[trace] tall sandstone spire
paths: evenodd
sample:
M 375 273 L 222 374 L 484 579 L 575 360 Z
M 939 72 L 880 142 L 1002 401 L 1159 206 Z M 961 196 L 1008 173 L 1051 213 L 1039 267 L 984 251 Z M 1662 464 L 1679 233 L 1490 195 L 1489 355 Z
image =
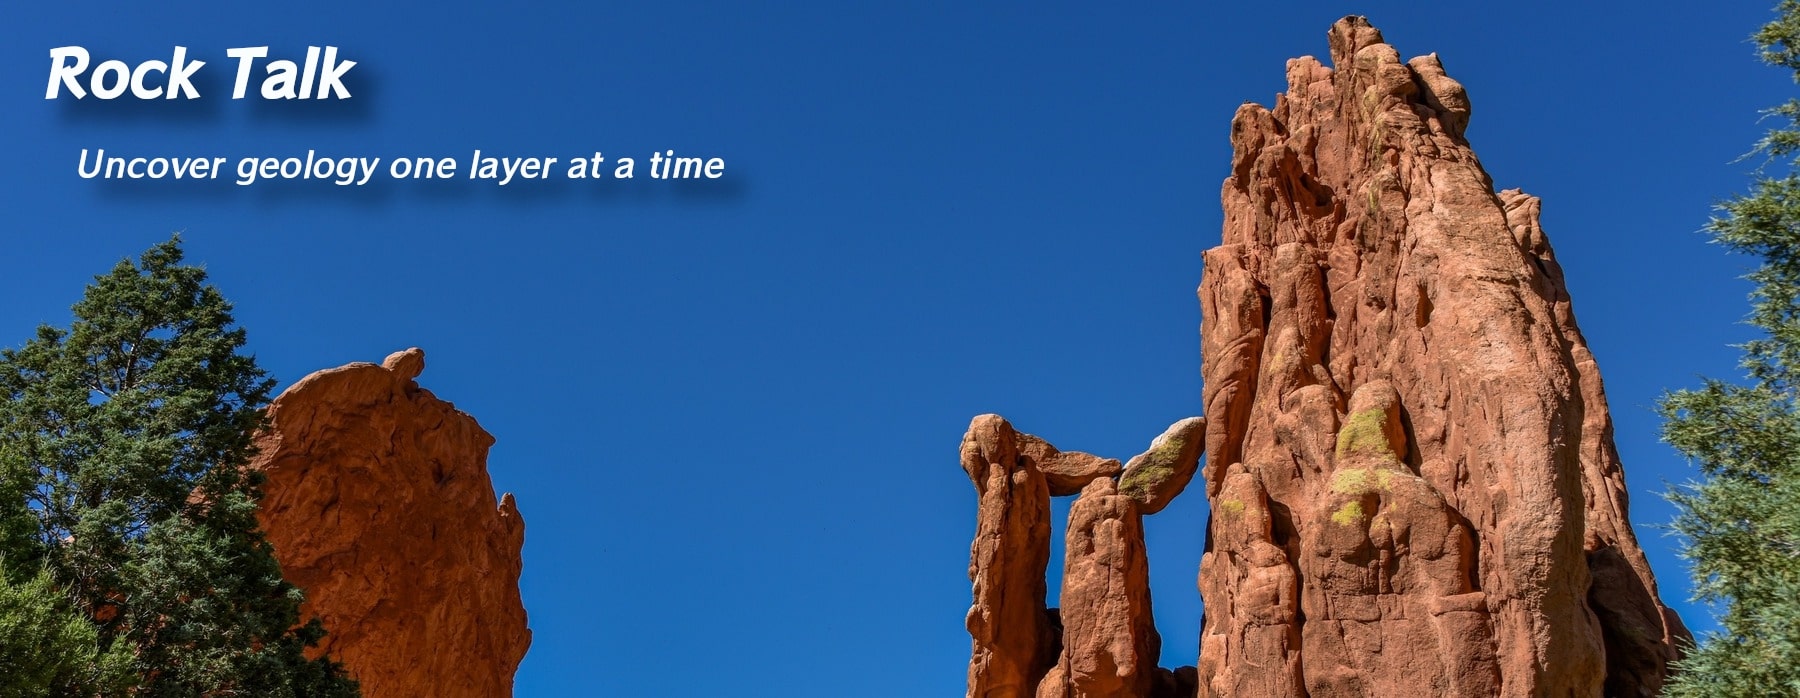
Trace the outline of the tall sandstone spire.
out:
M 1347 16 L 1328 32 L 1333 69 L 1308 56 L 1288 62 L 1288 88 L 1271 109 L 1246 103 L 1233 118 L 1233 168 L 1223 187 L 1223 244 L 1205 254 L 1201 297 L 1205 418 L 1180 421 L 1129 464 L 1056 449 L 991 414 L 976 418 L 962 444 L 962 464 L 978 492 L 977 535 L 971 550 L 970 697 L 1641 696 L 1658 694 L 1686 628 L 1658 599 L 1654 579 L 1627 519 L 1626 491 L 1599 374 L 1576 324 L 1559 268 L 1538 221 L 1539 201 L 1517 191 L 1496 192 L 1463 135 L 1471 105 L 1433 54 L 1405 62 L 1363 18 Z M 1180 493 L 1198 469 L 1212 510 L 1199 584 L 1205 607 L 1198 668 L 1156 669 L 1162 635 L 1152 626 L 1141 520 Z M 1045 609 L 1050 497 L 1080 494 L 1071 509 L 1061 609 Z
M 1539 200 L 1514 190 L 1497 193 L 1464 136 L 1471 103 L 1433 54 L 1405 62 L 1362 17 L 1346 17 L 1328 32 L 1332 69 L 1307 56 L 1287 63 L 1288 91 L 1269 109 L 1246 103 L 1232 123 L 1233 163 L 1222 194 L 1225 217 L 1222 245 L 1206 253 L 1202 286 L 1204 402 L 1209 421 L 1203 472 L 1212 513 L 1200 582 L 1207 612 L 1201 642 L 1200 696 L 1398 695 L 1633 696 L 1656 694 L 1686 630 L 1658 598 L 1650 569 L 1627 520 L 1627 496 L 1598 369 L 1575 322 L 1561 272 L 1538 220 Z

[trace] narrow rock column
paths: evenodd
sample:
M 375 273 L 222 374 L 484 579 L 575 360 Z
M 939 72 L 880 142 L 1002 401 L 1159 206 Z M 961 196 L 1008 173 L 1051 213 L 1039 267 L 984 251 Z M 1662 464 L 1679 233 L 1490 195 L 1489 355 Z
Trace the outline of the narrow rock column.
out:
M 971 547 L 969 577 L 973 584 L 973 604 L 966 617 L 966 626 L 973 639 L 967 694 L 970 698 L 1031 698 L 1041 678 L 1056 660 L 1058 637 L 1045 603 L 1047 587 L 1046 574 L 1050 548 L 1049 487 L 1033 460 L 1020 456 L 1017 433 L 1005 419 L 992 414 L 975 417 L 961 445 L 961 465 L 976 487 L 978 497 L 977 532 Z
M 1154 627 L 1141 515 L 1136 500 L 1120 494 L 1111 478 L 1098 478 L 1089 483 L 1071 507 L 1066 537 L 1066 559 L 1062 588 L 1063 648 L 1056 677 L 1066 681 L 1066 693 L 1039 691 L 1039 698 L 1065 695 L 1069 698 L 1139 698 L 1150 695 L 1162 643 Z
M 1298 569 L 1285 548 L 1294 532 L 1274 529 L 1273 504 L 1257 475 L 1237 465 L 1225 474 L 1214 500 L 1209 534 L 1214 547 L 1202 557 L 1200 583 L 1206 613 L 1200 648 L 1198 696 L 1203 698 L 1304 696 L 1301 656 Z

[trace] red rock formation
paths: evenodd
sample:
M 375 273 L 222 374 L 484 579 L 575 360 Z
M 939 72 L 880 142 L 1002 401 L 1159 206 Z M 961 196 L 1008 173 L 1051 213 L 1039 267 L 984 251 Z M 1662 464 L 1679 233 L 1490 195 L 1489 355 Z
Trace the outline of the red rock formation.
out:
M 1146 697 L 1154 683 L 1162 641 L 1154 628 L 1148 583 L 1148 567 L 1138 502 L 1120 493 L 1111 478 L 1097 478 L 1087 485 L 1071 507 L 1065 545 L 1066 556 L 1062 592 L 1063 647 L 1058 666 L 1059 676 L 1040 687 L 1039 698 L 1070 696 Z
M 1200 584 L 1205 603 L 1200 696 L 1508 695 L 1650 695 L 1657 692 L 1685 628 L 1657 599 L 1655 583 L 1626 517 L 1626 495 L 1598 371 L 1573 318 L 1561 271 L 1538 224 L 1538 200 L 1511 190 L 1497 194 L 1462 133 L 1471 112 L 1467 96 L 1432 55 L 1405 61 L 1360 17 L 1337 22 L 1328 34 L 1334 70 L 1309 57 L 1288 62 L 1288 89 L 1271 109 L 1246 103 L 1233 119 L 1233 171 L 1223 186 L 1224 244 L 1206 253 L 1202 287 L 1207 489 L 1213 516 Z
M 1021 433 L 996 414 L 975 417 L 961 445 L 961 464 L 975 485 L 978 497 L 977 530 L 969 570 L 974 600 L 965 622 L 974 641 L 968 679 L 968 696 L 983 698 L 1113 698 L 1192 696 L 1196 677 L 1191 666 L 1174 672 L 1156 667 L 1161 642 L 1153 621 L 1141 517 L 1179 494 L 1196 470 L 1205 420 L 1196 418 L 1176 423 L 1122 470 L 1117 460 L 1058 449 L 1036 436 Z M 1046 608 L 1046 573 L 1050 549 L 1049 498 L 1078 493 L 1068 524 L 1060 611 Z
M 968 696 L 980 698 L 1027 698 L 1033 695 L 1038 681 L 1056 660 L 1059 639 L 1053 616 L 1045 609 L 1046 572 L 1049 555 L 1049 488 L 1035 460 L 1020 456 L 1019 434 L 999 415 L 982 415 L 974 419 L 961 445 L 961 465 L 976 487 L 979 503 L 976 537 L 971 547 L 969 575 L 973 585 L 973 604 L 966 617 L 966 626 L 974 641 L 968 679 Z
M 1120 475 L 1119 491 L 1137 501 L 1145 514 L 1158 513 L 1188 485 L 1197 469 L 1207 424 L 1204 418 L 1195 417 L 1183 420 L 1172 425 L 1154 440 L 1148 450 L 1130 460 Z
M 1103 458 L 1082 452 L 1062 452 L 1042 439 L 1029 434 L 1016 433 L 1015 438 L 1021 456 L 1030 460 L 1037 469 L 1045 476 L 1051 496 L 1065 496 L 1080 493 L 1094 478 L 1118 476 L 1123 470 L 1118 460 Z
M 422 696 L 484 698 L 511 695 L 513 676 L 531 640 L 518 587 L 524 529 L 510 494 L 497 501 L 484 463 L 493 439 L 472 418 L 418 386 L 414 380 L 424 368 L 423 352 L 412 349 L 389 356 L 382 366 L 362 362 L 311 374 L 282 393 L 269 408 L 269 427 L 258 439 L 260 452 L 251 466 L 267 475 L 259 517 L 287 577 L 307 593 L 302 617 L 321 617 L 329 634 L 319 649 L 342 661 L 370 698 Z

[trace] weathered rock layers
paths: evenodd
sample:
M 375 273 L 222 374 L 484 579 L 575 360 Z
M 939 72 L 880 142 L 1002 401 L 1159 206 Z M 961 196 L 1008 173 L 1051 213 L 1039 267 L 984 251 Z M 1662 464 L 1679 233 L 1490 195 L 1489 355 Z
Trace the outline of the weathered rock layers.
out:
M 1328 32 L 1333 69 L 1309 57 L 1288 62 L 1288 91 L 1269 109 L 1246 103 L 1233 119 L 1233 170 L 1223 186 L 1224 244 L 1206 253 L 1202 286 L 1204 399 L 1209 421 L 1204 472 L 1213 516 L 1200 581 L 1207 612 L 1201 644 L 1201 696 L 1328 695 L 1582 696 L 1655 694 L 1686 630 L 1656 596 L 1655 583 L 1626 517 L 1626 493 L 1599 374 L 1574 319 L 1560 269 L 1538 223 L 1538 200 L 1513 190 L 1497 193 L 1464 137 L 1471 103 L 1433 55 L 1404 61 L 1363 18 L 1349 17 Z
M 1287 65 L 1288 88 L 1271 109 L 1246 103 L 1232 121 L 1233 163 L 1223 189 L 1223 244 L 1205 253 L 1201 298 L 1205 418 L 1179 422 L 1124 468 L 1093 456 L 1063 454 L 992 415 L 977 417 L 962 445 L 962 463 L 979 492 L 980 508 L 970 570 L 975 598 L 967 623 L 974 640 L 969 696 L 1644 696 L 1658 693 L 1686 628 L 1658 599 L 1654 580 L 1627 518 L 1626 490 L 1597 366 L 1574 320 L 1562 273 L 1538 221 L 1539 200 L 1516 191 L 1496 192 L 1463 135 L 1471 112 L 1468 96 L 1431 54 L 1405 62 L 1364 19 L 1348 16 L 1329 30 L 1331 69 L 1308 56 Z M 1199 581 L 1206 608 L 1198 672 L 1154 669 L 1160 638 L 1152 626 L 1141 516 L 1161 510 L 1191 479 L 1203 444 L 1211 517 Z M 1044 608 L 1049 497 L 1081 492 L 1071 511 L 1061 612 Z
M 1057 449 L 1041 438 L 1019 432 L 997 414 L 975 417 L 961 445 L 961 464 L 975 485 L 980 503 L 969 571 L 975 599 L 965 621 L 974 640 L 967 695 L 984 698 L 1114 698 L 1193 695 L 1195 678 L 1191 667 L 1174 672 L 1156 667 L 1162 641 L 1154 627 L 1141 518 L 1164 507 L 1191 479 L 1197 469 L 1205 420 L 1196 418 L 1174 424 L 1123 470 L 1116 460 Z M 1050 499 L 1075 493 L 1066 534 L 1061 609 L 1046 609 L 1046 573 L 1050 555 Z
M 371 698 L 418 696 L 485 698 L 511 695 L 514 674 L 531 641 L 518 586 L 524 529 L 510 494 L 497 501 L 484 462 L 494 439 L 471 418 L 414 382 L 424 367 L 424 352 L 412 349 L 390 355 L 383 365 L 357 363 L 311 374 L 282 393 L 269 408 L 269 426 L 258 438 L 260 452 L 251 466 L 267 475 L 259 517 L 287 578 L 307 593 L 302 617 L 320 617 L 329 633 L 320 649 L 342 662 Z

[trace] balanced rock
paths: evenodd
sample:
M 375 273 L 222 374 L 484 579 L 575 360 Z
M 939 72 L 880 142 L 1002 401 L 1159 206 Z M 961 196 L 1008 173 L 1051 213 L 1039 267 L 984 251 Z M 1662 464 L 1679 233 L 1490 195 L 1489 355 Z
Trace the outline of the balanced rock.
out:
M 369 698 L 421 696 L 488 698 L 511 695 L 513 676 L 532 639 L 518 589 L 524 526 L 510 494 L 497 500 L 484 462 L 493 438 L 470 417 L 413 382 L 424 368 L 423 351 L 412 349 L 389 356 L 383 365 L 357 363 L 311 374 L 282 393 L 268 409 L 268 425 L 257 441 L 259 452 L 250 466 L 267 476 L 258 516 L 286 576 L 307 594 L 301 617 L 320 617 L 328 633 L 319 649 L 342 662 Z
M 973 642 L 967 685 L 970 698 L 1129 698 L 1193 696 L 1196 679 L 1192 666 L 1172 671 L 1157 667 L 1161 639 L 1153 624 L 1140 500 L 1119 492 L 1120 461 L 1076 452 L 1061 452 L 1042 438 L 1020 432 L 998 414 L 976 416 L 963 439 L 960 454 L 963 469 L 977 488 L 977 522 L 969 569 L 973 600 L 965 621 Z M 1071 506 L 1066 536 L 1061 609 L 1046 609 L 1046 574 L 1050 553 L 1050 497 L 1077 494 L 1081 495 Z M 1186 478 L 1191 477 L 1199 448 L 1196 428 L 1177 430 L 1184 442 L 1158 439 L 1174 457 L 1156 461 L 1157 467 L 1172 473 L 1180 470 L 1181 454 L 1188 453 Z M 1151 490 L 1171 498 L 1180 488 Z
M 1230 129 L 1235 158 L 1223 188 L 1224 244 L 1207 252 L 1202 287 L 1206 478 L 1212 520 L 1199 583 L 1206 606 L 1198 681 L 1201 696 L 1639 696 L 1657 693 L 1687 631 L 1657 597 L 1655 582 L 1628 520 L 1625 486 L 1597 366 L 1576 325 L 1560 267 L 1538 222 L 1539 200 L 1514 191 L 1496 192 L 1463 134 L 1471 112 L 1467 94 L 1433 55 L 1404 61 L 1363 18 L 1349 16 L 1329 30 L 1331 68 L 1308 56 L 1287 63 L 1288 88 L 1271 109 L 1246 103 Z
M 1119 488 L 1120 492 L 1138 501 L 1144 514 L 1158 513 L 1188 485 L 1196 471 L 1204 442 L 1206 420 L 1201 417 L 1191 417 L 1175 423 L 1154 439 L 1148 449 L 1128 462 L 1120 479 Z
M 1118 476 L 1122 470 L 1120 462 L 1116 459 L 1105 458 L 1081 452 L 1061 451 L 1041 438 L 1029 434 L 1019 433 L 1017 438 L 1021 456 L 1032 460 L 1037 469 L 1045 476 L 1051 496 L 1066 496 L 1080 493 L 1090 483 L 1099 478 L 1110 478 Z

